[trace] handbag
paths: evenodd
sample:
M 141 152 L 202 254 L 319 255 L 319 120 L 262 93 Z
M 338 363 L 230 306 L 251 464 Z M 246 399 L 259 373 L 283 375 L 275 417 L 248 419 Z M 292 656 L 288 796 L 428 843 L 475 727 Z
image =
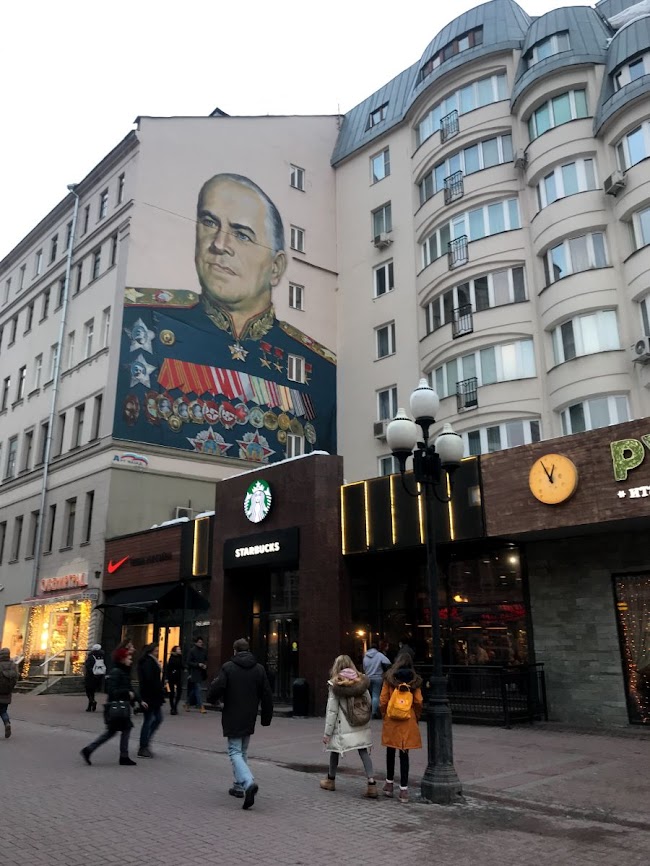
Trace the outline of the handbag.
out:
M 130 724 L 130 718 L 131 712 L 129 703 L 125 701 L 116 701 L 108 701 L 105 707 L 105 719 L 107 726 L 114 728 L 118 730 L 126 730 Z

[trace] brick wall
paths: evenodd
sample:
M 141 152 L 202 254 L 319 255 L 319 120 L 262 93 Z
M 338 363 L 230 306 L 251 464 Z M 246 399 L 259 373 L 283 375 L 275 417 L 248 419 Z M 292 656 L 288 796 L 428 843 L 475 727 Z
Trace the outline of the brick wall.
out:
M 106 541 L 103 586 L 103 590 L 113 590 L 139 586 L 178 581 L 181 576 L 181 537 L 183 524 L 176 525 L 111 539 Z M 168 553 L 172 555 L 170 559 L 134 565 L 133 561 Z M 109 575 L 108 566 L 110 562 L 117 563 L 126 556 L 130 558 L 116 571 Z

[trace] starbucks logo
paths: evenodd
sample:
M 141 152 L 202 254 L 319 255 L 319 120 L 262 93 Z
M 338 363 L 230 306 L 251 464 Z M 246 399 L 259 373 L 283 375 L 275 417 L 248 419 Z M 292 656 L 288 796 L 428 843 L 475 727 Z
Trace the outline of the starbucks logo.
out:
M 254 523 L 258 523 L 266 518 L 271 508 L 272 496 L 269 484 L 265 481 L 261 480 L 257 480 L 250 485 L 247 491 L 244 501 L 244 511 L 247 518 Z

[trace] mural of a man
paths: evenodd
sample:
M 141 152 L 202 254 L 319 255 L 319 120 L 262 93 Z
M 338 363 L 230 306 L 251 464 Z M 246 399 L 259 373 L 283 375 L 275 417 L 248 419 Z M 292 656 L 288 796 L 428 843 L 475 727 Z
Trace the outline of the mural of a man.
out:
M 239 416 L 236 426 L 213 421 L 229 446 L 227 456 L 265 462 L 282 459 L 286 456 L 287 429 L 278 430 L 280 414 L 289 419 L 288 433 L 306 452 L 314 448 L 335 452 L 336 368 L 333 353 L 293 326 L 276 318 L 271 296 L 287 270 L 284 228 L 278 209 L 266 193 L 248 177 L 231 173 L 214 175 L 203 184 L 198 195 L 194 261 L 201 292 L 176 289 L 128 288 L 125 293 L 124 329 L 118 390 L 115 436 L 198 451 L 193 441 L 172 418 L 158 426 L 142 423 L 122 430 L 120 402 L 128 399 L 130 390 L 138 395 L 138 383 L 124 376 L 135 322 L 153 334 L 151 388 L 177 399 L 213 401 L 220 410 L 237 404 Z M 203 420 L 206 431 L 210 422 Z

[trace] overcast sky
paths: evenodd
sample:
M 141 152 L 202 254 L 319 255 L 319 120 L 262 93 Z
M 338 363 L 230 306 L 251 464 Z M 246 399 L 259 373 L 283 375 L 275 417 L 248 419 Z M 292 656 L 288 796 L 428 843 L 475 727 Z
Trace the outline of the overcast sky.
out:
M 345 112 L 417 60 L 436 33 L 456 16 L 478 4 L 473 0 L 307 0 L 250 0 L 246 3 L 226 3 L 213 0 L 113 0 L 109 5 L 79 0 L 4 2 L 2 11 L 4 40 L 0 60 L 4 129 L 0 166 L 2 198 L 0 218 L 0 259 L 65 195 L 67 184 L 81 180 L 132 128 L 136 116 L 207 115 L 217 106 L 232 115 L 295 114 L 332 114 Z M 585 0 L 519 0 L 529 15 L 540 15 L 560 5 L 595 5 Z

